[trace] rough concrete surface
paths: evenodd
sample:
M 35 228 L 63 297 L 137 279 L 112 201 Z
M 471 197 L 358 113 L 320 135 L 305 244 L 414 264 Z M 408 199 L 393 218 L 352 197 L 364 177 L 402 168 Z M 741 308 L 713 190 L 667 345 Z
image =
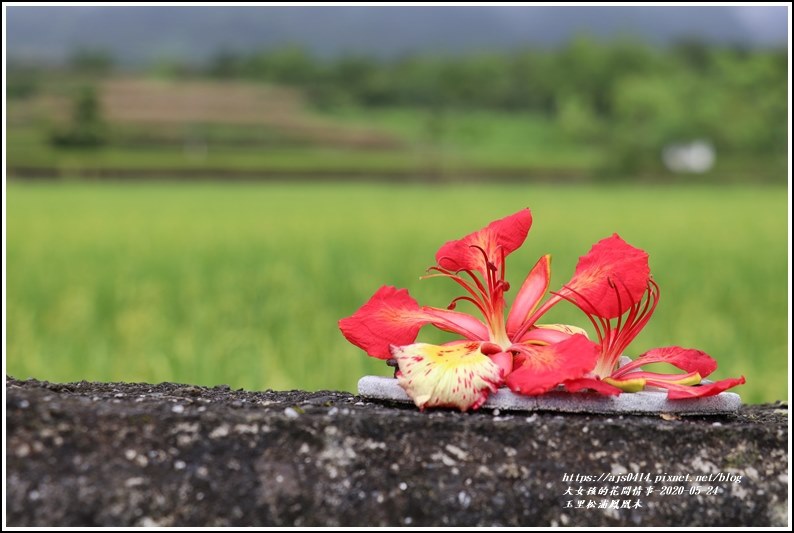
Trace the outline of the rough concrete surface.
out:
M 648 416 L 502 412 L 492 409 L 466 414 L 451 411 L 419 412 L 410 406 L 370 402 L 343 392 L 251 392 L 173 384 L 87 383 L 56 384 L 7 378 L 6 504 L 8 526 L 202 526 L 206 525 L 399 526 L 783 526 L 788 524 L 788 407 L 784 404 L 745 406 L 736 414 L 714 417 L 659 415 Z

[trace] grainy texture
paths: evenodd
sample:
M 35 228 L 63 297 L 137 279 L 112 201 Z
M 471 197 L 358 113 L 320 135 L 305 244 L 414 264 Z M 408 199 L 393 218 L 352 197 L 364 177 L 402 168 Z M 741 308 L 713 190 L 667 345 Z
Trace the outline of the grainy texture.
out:
M 465 414 L 450 411 L 421 413 L 409 407 L 366 402 L 350 394 L 335 392 L 249 392 L 171 384 L 86 383 L 56 384 L 7 378 L 7 526 L 236 525 L 309 525 L 694 526 L 784 526 L 788 523 L 787 405 L 744 406 L 738 415 L 721 417 L 617 416 L 536 413 L 531 415 L 490 411 Z M 741 483 L 647 482 L 563 482 L 563 474 L 603 475 L 631 472 L 695 476 L 724 472 L 742 476 Z M 564 495 L 567 488 L 654 486 L 652 496 Z M 641 499 L 641 509 L 566 509 L 568 500 Z M 692 485 L 720 486 L 720 494 L 689 495 Z M 659 495 L 662 485 L 685 487 L 685 495 Z

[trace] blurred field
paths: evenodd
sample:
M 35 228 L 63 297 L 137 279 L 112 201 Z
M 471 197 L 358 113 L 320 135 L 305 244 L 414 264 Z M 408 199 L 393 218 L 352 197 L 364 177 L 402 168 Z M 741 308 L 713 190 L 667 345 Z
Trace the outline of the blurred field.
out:
M 359 175 L 444 176 L 451 177 L 550 173 L 579 178 L 586 177 L 603 155 L 596 147 L 571 139 L 549 118 L 539 113 L 490 110 L 438 113 L 407 106 L 370 110 L 349 106 L 321 112 L 310 107 L 301 91 L 272 85 L 245 82 L 169 81 L 118 77 L 105 80 L 96 86 L 98 113 L 103 118 L 105 143 L 90 147 L 63 146 L 52 142 L 52 131 L 68 127 L 74 94 L 79 94 L 79 83 L 68 79 L 36 97 L 11 103 L 10 110 L 9 166 L 11 175 L 44 174 L 66 176 L 128 176 L 130 172 L 148 176 L 179 175 L 199 171 L 209 172 L 215 178 L 245 174 Z
M 440 245 L 527 205 L 536 220 L 527 242 L 508 262 L 508 276 L 515 288 L 540 254 L 554 254 L 554 288 L 569 279 L 577 259 L 597 240 L 617 231 L 631 243 L 647 250 L 663 294 L 656 316 L 630 349 L 632 356 L 654 346 L 677 344 L 705 349 L 721 363 L 716 378 L 745 374 L 749 382 L 740 391 L 748 402 L 768 401 L 787 397 L 787 307 L 786 192 L 784 188 L 488 186 L 284 185 L 24 183 L 8 184 L 7 299 L 7 370 L 10 375 L 60 381 L 82 380 L 171 381 L 249 388 L 353 389 L 361 374 L 389 370 L 346 342 L 336 328 L 336 320 L 351 313 L 382 284 L 405 286 L 423 303 L 444 306 L 456 294 L 453 285 L 442 280 L 418 280 Z M 550 319 L 585 325 L 584 316 L 561 306 Z
M 759 109 L 737 114 L 743 108 L 722 102 L 735 118 L 749 114 L 752 123 L 733 122 L 724 129 L 724 112 L 713 108 L 713 132 L 693 117 L 689 109 L 667 109 L 640 88 L 631 86 L 628 95 L 612 95 L 615 116 L 580 109 L 580 100 L 569 101 L 559 95 L 559 104 L 542 106 L 453 105 L 439 96 L 435 104 L 397 100 L 370 106 L 352 102 L 320 106 L 310 88 L 260 81 L 196 79 L 168 80 L 127 75 L 92 78 L 66 73 L 47 73 L 31 93 L 8 100 L 7 172 L 10 176 L 111 177 L 197 177 L 217 179 L 239 176 L 258 178 L 270 176 L 355 177 L 361 179 L 407 177 L 417 180 L 463 181 L 475 178 L 526 178 L 563 181 L 616 180 L 641 177 L 649 181 L 750 182 L 784 183 L 788 155 L 778 142 L 785 125 L 765 120 Z M 700 138 L 714 139 L 718 155 L 712 170 L 703 174 L 675 174 L 663 168 L 660 153 L 668 143 Z M 779 98 L 770 96 L 772 103 L 763 108 L 778 122 L 786 108 L 776 108 Z M 737 101 L 767 101 L 750 94 L 733 95 Z M 776 87 L 764 78 L 751 86 Z M 701 88 L 712 103 L 711 90 Z M 652 110 L 658 117 L 645 116 Z

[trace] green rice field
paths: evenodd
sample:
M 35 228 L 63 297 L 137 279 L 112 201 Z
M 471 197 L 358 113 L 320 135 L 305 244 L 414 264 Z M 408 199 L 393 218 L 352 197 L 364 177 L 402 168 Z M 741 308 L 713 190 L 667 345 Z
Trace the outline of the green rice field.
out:
M 569 280 L 577 260 L 594 242 L 615 232 L 650 254 L 652 271 L 661 288 L 661 301 L 653 319 L 628 350 L 633 357 L 652 347 L 676 344 L 705 350 L 720 363 L 715 379 L 745 374 L 748 383 L 737 390 L 747 402 L 771 401 L 788 397 L 787 258 L 787 193 L 785 187 L 627 186 L 484 185 L 290 184 L 25 182 L 11 181 L 7 188 L 7 374 L 56 381 L 170 381 L 251 389 L 353 389 L 363 373 L 389 374 L 389 369 L 346 342 L 337 329 L 337 320 L 352 313 L 383 283 L 406 287 L 423 304 L 444 306 L 458 294 L 449 280 L 419 280 L 440 245 L 526 206 L 532 209 L 535 222 L 525 245 L 508 259 L 508 278 L 516 288 L 541 254 L 553 254 L 553 289 Z M 563 303 L 548 316 L 548 321 L 588 325 L 584 315 Z M 423 331 L 419 338 L 440 340 L 440 332 Z

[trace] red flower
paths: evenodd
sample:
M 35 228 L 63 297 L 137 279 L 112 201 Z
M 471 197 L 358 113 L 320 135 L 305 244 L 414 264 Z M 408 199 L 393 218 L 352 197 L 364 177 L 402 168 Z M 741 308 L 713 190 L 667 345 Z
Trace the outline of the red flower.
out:
M 448 277 L 466 292 L 452 301 L 446 309 L 419 305 L 405 290 L 383 285 L 353 316 L 338 321 L 345 338 L 375 358 L 396 360 L 398 381 L 419 408 L 443 406 L 464 410 L 477 408 L 504 383 L 515 392 L 531 395 L 542 394 L 561 384 L 570 391 L 593 389 L 608 395 L 653 386 L 667 388 L 669 398 L 711 395 L 743 382 L 744 378 L 691 387 L 716 368 L 714 361 L 702 352 L 675 347 L 653 350 L 617 369 L 618 358 L 651 317 L 658 300 L 658 287 L 650 278 L 647 253 L 629 245 L 616 234 L 595 244 L 587 255 L 581 257 L 571 281 L 541 304 L 550 284 L 550 255 L 541 257 L 526 278 L 505 318 L 505 294 L 511 288 L 505 277 L 507 256 L 523 244 L 533 220 L 527 208 L 441 247 L 428 277 Z M 583 309 L 597 331 L 598 345 L 588 340 L 585 331 L 575 326 L 536 323 L 548 310 L 564 299 Z M 421 328 L 427 324 L 459 335 L 463 338 L 440 346 L 415 342 Z M 663 374 L 641 371 L 641 364 L 665 361 L 684 370 L 684 374 Z M 463 300 L 478 308 L 483 320 L 454 309 Z
M 383 359 L 395 358 L 399 369 L 397 376 L 400 384 L 419 407 L 450 406 L 463 410 L 477 408 L 516 368 L 516 377 L 512 381 L 526 394 L 539 394 L 553 388 L 563 381 L 579 377 L 595 365 L 596 349 L 581 349 L 587 341 L 583 330 L 574 326 L 537 324 L 537 319 L 563 298 L 556 296 L 540 307 L 550 282 L 550 255 L 541 257 L 523 283 L 505 320 L 505 294 L 511 286 L 505 279 L 506 257 L 523 243 L 533 222 L 529 208 L 494 222 L 481 230 L 443 245 L 436 255 L 437 264 L 429 269 L 432 273 L 425 277 L 446 277 L 457 283 L 466 293 L 452 301 L 447 309 L 421 306 L 403 289 L 383 286 L 353 315 L 339 321 L 340 329 L 348 340 L 363 349 L 371 356 Z M 414 342 L 420 329 L 427 324 L 458 334 L 465 339 L 440 346 Z M 460 301 L 470 302 L 482 314 L 483 320 L 454 310 Z M 580 340 L 566 344 L 572 337 Z
M 556 294 L 577 306 L 588 316 L 598 335 L 598 359 L 588 376 L 567 381 L 563 384 L 567 390 L 574 392 L 584 389 L 591 389 L 606 395 L 613 395 L 641 390 L 648 386 L 667 389 L 669 399 L 694 398 L 714 395 L 745 382 L 744 377 L 727 379 L 703 385 L 702 381 L 718 367 L 716 361 L 702 351 L 675 346 L 653 349 L 618 367 L 619 361 L 627 348 L 649 321 L 659 301 L 659 287 L 651 277 L 647 264 L 647 254 L 631 247 L 615 235 L 596 244 L 588 254 L 580 259 L 573 281 Z M 624 252 L 634 267 L 607 273 L 608 289 L 602 286 L 596 292 L 591 284 L 581 284 L 577 276 L 591 276 L 592 264 L 610 264 L 603 256 L 616 256 Z M 643 371 L 641 367 L 652 363 L 668 363 L 684 372 L 671 374 Z M 644 288 L 637 298 L 637 289 L 640 285 Z

